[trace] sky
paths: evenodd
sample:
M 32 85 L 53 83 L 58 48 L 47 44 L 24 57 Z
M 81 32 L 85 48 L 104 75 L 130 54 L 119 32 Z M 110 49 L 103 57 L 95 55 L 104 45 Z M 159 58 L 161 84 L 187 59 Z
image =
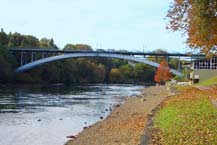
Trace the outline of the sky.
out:
M 65 44 L 90 44 L 94 49 L 98 48 L 109 49 L 135 51 L 152 51 L 156 49 L 163 49 L 172 52 L 185 52 L 188 50 L 185 42 L 186 39 L 181 34 L 172 32 L 165 29 L 167 22 L 165 19 L 166 14 L 172 0 L 0 0 L 1 7 L 0 12 L 0 28 L 3 28 L 5 32 L 18 32 L 24 34 L 32 35 L 41 38 L 45 37 L 49 38 L 53 38 L 58 47 L 63 48 Z

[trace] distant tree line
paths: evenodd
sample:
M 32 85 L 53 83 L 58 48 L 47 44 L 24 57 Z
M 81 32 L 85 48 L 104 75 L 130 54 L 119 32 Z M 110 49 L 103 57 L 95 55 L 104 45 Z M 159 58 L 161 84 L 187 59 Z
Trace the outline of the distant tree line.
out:
M 76 84 L 99 83 L 105 83 L 103 82 L 112 83 L 149 83 L 154 81 L 154 76 L 156 69 L 150 66 L 144 64 L 138 63 L 137 64 L 129 63 L 125 60 L 102 58 L 84 58 L 68 59 L 54 62 L 46 64 L 23 73 L 15 73 L 14 71 L 17 66 L 19 66 L 20 57 L 12 55 L 8 50 L 8 48 L 22 48 L 26 47 L 31 48 L 52 48 L 59 49 L 52 38 L 51 39 L 45 38 L 39 39 L 33 36 L 29 35 L 23 35 L 19 33 L 11 33 L 7 34 L 1 28 L 0 37 L 0 83 L 57 83 Z M 63 50 L 87 50 L 92 51 L 91 46 L 84 44 L 66 44 Z M 177 61 L 171 58 L 171 67 L 177 67 Z M 158 63 L 162 59 L 158 58 Z M 149 59 L 151 60 L 155 59 L 150 57 Z

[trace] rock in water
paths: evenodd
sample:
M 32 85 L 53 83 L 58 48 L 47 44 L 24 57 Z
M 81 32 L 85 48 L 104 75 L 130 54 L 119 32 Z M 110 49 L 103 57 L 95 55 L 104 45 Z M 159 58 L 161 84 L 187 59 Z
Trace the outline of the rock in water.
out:
M 118 104 L 114 107 L 120 107 L 120 104 Z
M 70 135 L 72 136 L 67 136 L 67 138 L 77 139 L 76 138 L 76 136 Z
M 146 101 L 146 99 L 141 99 L 142 102 Z

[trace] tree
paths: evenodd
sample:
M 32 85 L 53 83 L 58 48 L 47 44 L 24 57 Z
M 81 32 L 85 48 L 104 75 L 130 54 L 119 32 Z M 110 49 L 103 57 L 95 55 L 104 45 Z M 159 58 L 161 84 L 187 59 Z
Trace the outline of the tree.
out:
M 129 83 L 132 82 L 133 76 L 133 71 L 132 67 L 128 64 L 120 66 L 120 71 L 123 77 L 124 81 Z
M 13 81 L 14 77 L 14 70 L 16 65 L 16 61 L 14 57 L 12 56 L 8 50 L 0 45 L 0 83 L 10 82 Z
M 62 62 L 54 62 L 52 63 L 48 63 L 50 64 L 43 65 L 42 80 L 48 83 L 59 83 L 60 81 L 60 69 L 58 69 L 59 67 L 58 63 L 59 64 L 61 63 L 62 65 Z
M 207 54 L 216 53 L 217 51 L 217 14 L 216 16 L 217 10 L 217 0 L 174 0 L 174 1 L 170 8 L 168 12 L 167 18 L 169 19 L 169 23 L 167 27 L 167 28 L 172 30 L 175 31 L 181 31 L 185 34 L 187 34 L 187 43 L 190 47 L 194 49 L 198 49 Z
M 135 77 L 134 79 L 139 82 L 153 82 L 154 76 L 154 71 L 153 67 L 147 65 L 142 63 L 137 63 L 134 68 L 134 73 Z
M 172 76 L 171 75 L 168 64 L 167 64 L 166 60 L 163 60 L 160 64 L 158 68 L 157 69 L 156 73 L 154 77 L 154 80 L 158 83 L 162 84 L 166 82 L 164 81 L 166 81 L 170 80 Z
M 0 36 L 0 45 L 4 46 L 8 46 L 7 45 L 9 41 L 9 39 L 7 35 L 4 31 L 5 30 L 1 29 Z
M 78 65 L 77 65 L 75 60 L 71 59 L 67 60 L 64 60 L 61 66 L 60 68 L 59 66 L 59 70 L 61 70 L 61 75 L 60 73 L 61 80 L 64 83 L 70 84 L 71 83 L 75 84 L 76 83 L 80 83 L 79 80 L 80 75 L 79 70 L 79 69 Z
M 179 63 L 179 59 L 174 58 L 170 58 L 169 63 L 170 68 L 177 69 L 178 69 Z M 181 62 L 180 63 L 181 65 Z
M 75 45 L 71 44 L 66 44 L 63 49 L 64 50 L 75 50 L 75 48 L 76 50 Z
M 109 75 L 109 81 L 112 83 L 118 83 L 122 82 L 122 75 L 119 69 L 116 68 L 112 68 Z
M 97 83 L 103 82 L 105 78 L 106 74 L 105 66 L 101 64 L 100 64 L 95 68 L 94 73 L 94 78 L 95 78 L 94 82 Z
M 8 47 L 20 47 L 21 45 L 22 39 L 23 39 L 21 34 L 16 32 L 14 34 L 10 34 L 9 36 L 9 40 Z
M 87 51 L 92 51 L 92 47 L 86 44 L 76 44 L 75 46 L 76 50 Z
M 40 39 L 39 43 L 39 47 L 42 48 L 51 48 L 58 49 L 56 45 L 54 43 L 53 39 L 41 38 L 43 39 Z
M 116 59 L 112 59 L 112 63 L 111 61 L 112 65 L 112 67 L 117 68 L 123 66 L 121 65 L 125 65 L 129 63 L 125 60 Z
M 71 44 L 67 44 L 64 46 L 64 50 L 68 50 L 81 51 L 92 51 L 92 47 L 86 44 L 75 44 L 77 45 Z
M 23 35 L 22 38 L 21 42 L 21 46 L 19 46 L 23 48 L 28 47 L 34 47 L 32 48 L 37 47 L 38 47 L 39 41 L 36 37 L 29 35 Z

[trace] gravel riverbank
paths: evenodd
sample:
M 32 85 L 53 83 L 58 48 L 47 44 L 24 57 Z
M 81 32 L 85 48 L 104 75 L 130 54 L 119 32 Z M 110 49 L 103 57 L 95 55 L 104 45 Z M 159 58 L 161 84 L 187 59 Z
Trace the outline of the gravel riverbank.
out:
M 85 129 L 79 134 L 72 139 L 68 141 L 65 145 L 136 145 L 140 144 L 140 140 L 141 136 L 144 132 L 147 116 L 150 112 L 168 96 L 168 92 L 164 86 L 153 86 L 155 87 L 150 87 L 143 89 L 141 95 L 135 97 L 127 98 L 125 103 L 119 106 L 116 106 L 110 115 L 105 119 Z

